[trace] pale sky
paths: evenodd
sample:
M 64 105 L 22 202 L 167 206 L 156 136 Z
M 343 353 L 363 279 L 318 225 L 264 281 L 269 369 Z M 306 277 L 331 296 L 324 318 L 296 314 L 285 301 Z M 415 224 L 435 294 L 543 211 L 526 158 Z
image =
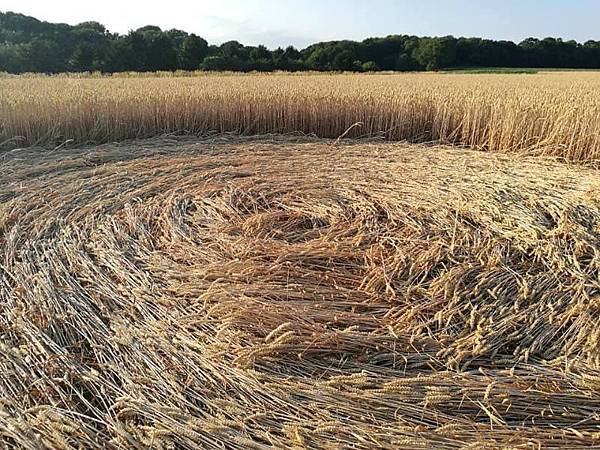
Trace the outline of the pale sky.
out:
M 247 45 L 264 44 L 271 48 L 293 45 L 301 48 L 316 41 L 344 39 L 362 40 L 367 37 L 384 36 L 391 34 L 473 36 L 520 41 L 527 37 L 560 37 L 584 42 L 589 39 L 600 40 L 600 0 L 412 0 L 303 0 L 160 0 L 0 0 L 0 11 L 12 11 L 34 16 L 42 20 L 74 24 L 90 20 L 101 22 L 114 32 L 124 33 L 145 25 L 157 25 L 164 29 L 176 28 L 195 33 L 216 44 L 235 39 Z

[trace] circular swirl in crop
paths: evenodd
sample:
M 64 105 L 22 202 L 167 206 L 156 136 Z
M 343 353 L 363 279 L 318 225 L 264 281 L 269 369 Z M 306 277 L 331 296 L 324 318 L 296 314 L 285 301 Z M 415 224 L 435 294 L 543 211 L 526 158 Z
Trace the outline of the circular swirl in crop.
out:
M 587 447 L 597 437 L 599 398 L 600 182 L 596 170 L 566 166 L 548 159 L 518 159 L 457 149 L 362 142 L 333 148 L 329 142 L 306 139 L 218 139 L 162 139 L 74 150 L 16 150 L 0 156 L 0 437 L 10 447 L 89 448 L 118 447 L 193 448 L 459 448 L 477 442 L 516 448 L 536 442 L 546 447 Z

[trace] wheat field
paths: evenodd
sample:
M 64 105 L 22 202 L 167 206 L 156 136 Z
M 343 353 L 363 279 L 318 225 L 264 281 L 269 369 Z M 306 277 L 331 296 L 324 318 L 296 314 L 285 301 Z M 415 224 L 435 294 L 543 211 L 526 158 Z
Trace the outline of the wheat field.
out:
M 0 143 L 5 149 L 33 145 L 54 146 L 71 144 L 100 143 L 175 133 L 235 132 L 245 134 L 280 133 L 298 132 L 324 138 L 336 138 L 354 125 L 347 137 L 379 137 L 387 139 L 458 144 L 489 151 L 551 155 L 579 161 L 600 159 L 600 74 L 593 72 L 553 73 L 534 74 L 387 74 L 367 75 L 345 74 L 256 74 L 242 75 L 220 74 L 175 74 L 171 76 L 153 76 L 134 74 L 109 77 L 87 76 L 29 76 L 0 78 Z
M 0 449 L 374 449 L 600 449 L 600 74 L 591 73 L 487 74 L 139 74 L 0 77 Z
M 338 142 L 307 137 L 238 137 L 225 134 L 211 137 L 167 137 L 69 149 L 23 148 L 0 154 L 0 448 L 313 449 L 581 449 L 600 448 L 600 178 L 596 169 L 548 157 L 490 153 L 455 147 L 371 141 Z M 49 113 L 52 100 L 74 109 L 58 110 L 62 118 L 81 114 L 80 132 L 86 130 L 84 103 L 51 97 L 41 100 L 40 119 Z M 150 105 L 173 112 L 176 102 L 159 105 L 140 98 L 140 106 L 125 111 L 143 121 Z M 108 107 L 106 96 L 86 99 L 95 113 Z M 42 81 L 64 88 L 64 79 Z M 181 121 L 191 109 L 183 102 Z M 236 104 L 220 106 L 237 112 Z M 263 99 L 275 94 L 260 90 Z

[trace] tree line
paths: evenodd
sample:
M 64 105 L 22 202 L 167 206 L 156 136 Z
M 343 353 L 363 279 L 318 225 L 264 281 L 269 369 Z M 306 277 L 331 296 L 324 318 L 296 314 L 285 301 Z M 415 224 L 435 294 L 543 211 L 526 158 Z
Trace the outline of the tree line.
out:
M 485 67 L 534 68 L 600 68 L 600 40 L 581 43 L 554 38 L 537 39 L 529 38 L 518 44 L 510 41 L 498 41 L 478 38 L 424 37 L 393 35 L 381 38 L 370 38 L 360 42 L 346 40 L 317 43 L 300 50 L 292 46 L 271 50 L 262 45 L 247 46 L 232 40 L 219 45 L 211 45 L 201 37 L 178 29 L 164 30 L 155 26 L 146 26 L 123 35 L 112 33 L 99 22 L 85 22 L 74 26 L 41 21 L 29 16 L 11 12 L 0 13 L 0 71 L 12 73 L 39 72 L 49 73 L 101 71 L 101 72 L 198 70 L 217 71 L 271 71 L 275 70 L 356 71 L 365 72 L 385 70 L 408 71 Z

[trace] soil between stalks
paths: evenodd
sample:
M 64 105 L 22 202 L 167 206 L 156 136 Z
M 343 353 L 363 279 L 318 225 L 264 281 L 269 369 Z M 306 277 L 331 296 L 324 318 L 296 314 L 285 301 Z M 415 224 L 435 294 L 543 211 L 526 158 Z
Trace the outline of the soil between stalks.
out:
M 91 448 L 113 447 L 164 448 L 589 448 L 600 447 L 600 177 L 598 171 L 545 159 L 481 153 L 454 148 L 361 142 L 333 147 L 329 140 L 218 137 L 157 139 L 73 150 L 22 149 L 0 155 L 0 440 L 6 447 Z

